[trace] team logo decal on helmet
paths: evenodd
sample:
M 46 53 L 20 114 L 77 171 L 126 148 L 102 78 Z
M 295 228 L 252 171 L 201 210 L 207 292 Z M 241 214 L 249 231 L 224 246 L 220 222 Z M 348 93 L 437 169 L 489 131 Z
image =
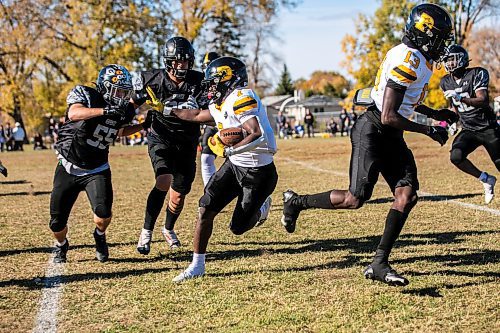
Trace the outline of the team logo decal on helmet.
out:
M 103 67 L 100 71 L 96 83 L 97 90 L 103 97 L 107 103 L 121 107 L 127 106 L 133 91 L 132 78 L 130 73 L 124 66 L 113 64 Z
M 446 47 L 453 39 L 453 25 L 451 17 L 447 11 L 438 5 L 432 4 L 421 4 L 413 8 L 408 18 L 404 33 L 406 37 L 414 43 L 418 49 L 428 57 L 435 61 L 440 61 L 444 55 Z
M 219 106 L 225 98 L 233 91 L 237 88 L 244 87 L 248 84 L 248 76 L 245 64 L 239 59 L 232 57 L 220 57 L 211 62 L 208 66 L 205 72 L 205 78 L 202 83 L 204 91 L 208 99 Z

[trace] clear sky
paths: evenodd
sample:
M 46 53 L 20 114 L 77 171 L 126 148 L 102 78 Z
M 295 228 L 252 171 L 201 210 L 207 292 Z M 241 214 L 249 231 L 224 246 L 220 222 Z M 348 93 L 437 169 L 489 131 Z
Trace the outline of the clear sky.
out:
M 340 67 L 340 63 L 344 56 L 341 50 L 341 40 L 348 33 L 354 31 L 354 23 L 360 13 L 372 15 L 380 5 L 380 1 L 372 0 L 302 0 L 302 3 L 292 10 L 283 10 L 280 15 L 278 23 L 278 35 L 282 41 L 274 43 L 277 53 L 285 62 L 294 80 L 301 77 L 308 78 L 311 73 L 316 70 L 334 70 L 346 74 L 345 70 Z

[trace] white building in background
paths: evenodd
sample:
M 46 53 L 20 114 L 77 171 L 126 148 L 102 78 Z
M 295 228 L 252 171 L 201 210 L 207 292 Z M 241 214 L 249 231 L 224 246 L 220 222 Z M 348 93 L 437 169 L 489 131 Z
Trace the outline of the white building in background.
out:
M 292 103 L 287 104 L 284 108 L 287 117 L 297 119 L 302 123 L 307 110 L 311 112 L 316 119 L 316 122 L 320 122 L 333 117 L 338 117 L 342 108 L 341 104 L 342 100 L 341 98 L 332 97 L 321 95 L 314 95 L 302 100 Z

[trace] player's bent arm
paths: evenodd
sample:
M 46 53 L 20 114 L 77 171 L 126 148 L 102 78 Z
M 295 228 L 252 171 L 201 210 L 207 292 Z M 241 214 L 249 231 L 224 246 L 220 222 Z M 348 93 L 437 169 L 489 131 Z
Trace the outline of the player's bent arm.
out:
M 254 149 L 259 146 L 266 141 L 265 136 L 262 131 L 259 123 L 256 117 L 252 117 L 246 121 L 242 124 L 242 128 L 246 131 L 247 135 L 244 139 L 233 146 L 225 149 L 226 156 L 230 156 L 250 151 Z
M 180 109 L 174 108 L 171 110 L 171 114 L 172 113 L 180 119 L 191 122 L 202 123 L 214 122 L 214 118 L 211 115 L 209 110 L 207 109 L 202 110 L 200 109 Z
M 118 136 L 128 136 L 136 133 L 143 129 L 143 124 L 141 123 L 142 124 L 137 124 L 125 126 L 118 130 Z
M 429 130 L 427 126 L 416 123 L 409 120 L 399 114 L 398 111 L 403 101 L 405 93 L 405 89 L 395 89 L 387 85 L 384 92 L 382 109 L 381 116 L 381 120 L 382 124 L 390 126 L 398 129 L 403 130 L 425 134 L 427 134 Z
M 68 114 L 68 118 L 73 121 L 78 121 L 90 119 L 95 117 L 102 116 L 105 109 L 101 108 L 89 108 L 79 103 L 75 103 L 77 104 L 73 104 L 69 107 Z
M 476 97 L 472 98 L 463 97 L 460 101 L 463 103 L 469 106 L 475 107 L 478 108 L 484 108 L 488 107 L 489 103 L 488 89 L 481 89 L 475 91 Z

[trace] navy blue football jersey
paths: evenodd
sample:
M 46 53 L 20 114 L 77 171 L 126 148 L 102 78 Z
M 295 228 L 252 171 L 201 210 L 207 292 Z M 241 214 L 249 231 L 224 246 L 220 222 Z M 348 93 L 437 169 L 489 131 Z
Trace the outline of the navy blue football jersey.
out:
M 489 75 L 486 69 L 479 67 L 474 67 L 472 68 L 467 68 L 464 75 L 460 80 L 456 80 L 451 74 L 447 74 L 441 79 L 440 86 L 443 91 L 453 90 L 457 92 L 463 97 L 468 98 L 472 98 L 476 97 L 476 91 L 486 89 L 488 89 L 489 79 Z M 462 102 L 458 102 L 451 98 L 451 103 L 457 108 L 463 128 L 473 131 L 478 131 L 493 126 L 495 122 L 495 118 L 494 113 L 491 107 L 479 108 L 469 106 Z
M 125 116 L 99 116 L 85 120 L 73 121 L 68 118 L 68 111 L 66 112 L 66 119 L 64 123 L 60 128 L 58 134 L 58 139 L 55 145 L 55 149 L 68 161 L 77 166 L 84 169 L 94 169 L 108 162 L 109 144 L 116 139 L 119 129 L 131 122 L 135 115 L 135 109 L 130 103 Z M 74 104 L 81 104 L 89 108 L 103 108 L 107 104 L 100 93 L 97 92 L 94 88 L 78 85 L 70 91 L 67 97 L 68 110 L 70 106 Z

